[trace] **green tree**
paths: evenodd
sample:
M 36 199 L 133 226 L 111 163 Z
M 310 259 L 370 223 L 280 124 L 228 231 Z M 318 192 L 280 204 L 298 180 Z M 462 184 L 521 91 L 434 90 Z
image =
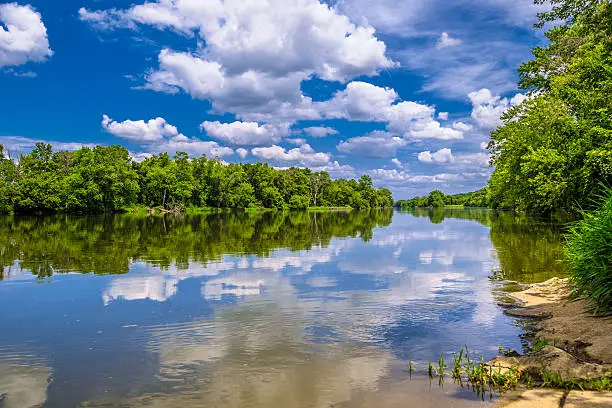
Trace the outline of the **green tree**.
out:
M 503 117 L 504 124 L 491 134 L 490 148 L 495 169 L 488 186 L 492 206 L 544 213 L 556 211 L 576 212 L 579 208 L 589 208 L 603 192 L 602 186 L 612 185 L 612 7 L 609 1 L 552 0 L 553 10 L 540 15 L 542 23 L 560 18 L 565 20 L 564 24 L 546 32 L 550 45 L 533 49 L 534 58 L 519 68 L 520 84 L 521 88 L 532 93 L 531 98 L 505 113 Z
M 64 157 L 61 161 L 70 163 L 66 170 L 67 175 L 66 184 L 66 206 L 69 210 L 91 212 L 115 211 L 136 203 L 137 198 L 140 188 L 138 182 L 138 175 L 133 168 L 129 152 L 121 146 L 112 146 L 106 147 L 98 146 L 92 149 L 83 148 L 73 153 L 62 152 L 58 153 L 58 157 Z
M 290 199 L 288 204 L 290 209 L 301 209 L 299 210 L 307 209 L 308 207 L 309 200 L 308 196 L 300 195 L 293 195 Z
M 13 207 L 13 199 L 15 196 L 17 185 L 17 168 L 14 161 L 5 156 L 4 148 L 2 144 L 0 144 L 0 213 L 8 213 L 12 211 Z
M 15 199 L 15 206 L 17 210 L 26 212 L 41 211 L 54 211 L 66 209 L 66 202 L 62 199 L 65 195 L 65 187 L 64 179 L 66 175 L 60 173 L 61 164 L 53 154 L 51 145 L 42 143 L 36 143 L 35 147 L 29 154 L 21 156 L 19 162 L 19 182 Z
M 318 172 L 310 175 L 309 180 L 310 198 L 310 202 L 312 206 L 316 207 L 319 203 L 320 196 L 324 194 L 325 189 L 330 182 L 330 178 L 328 172 Z
M 444 195 L 441 191 L 437 190 L 435 190 L 431 192 L 427 198 L 427 205 L 430 207 L 444 207 L 445 203 Z

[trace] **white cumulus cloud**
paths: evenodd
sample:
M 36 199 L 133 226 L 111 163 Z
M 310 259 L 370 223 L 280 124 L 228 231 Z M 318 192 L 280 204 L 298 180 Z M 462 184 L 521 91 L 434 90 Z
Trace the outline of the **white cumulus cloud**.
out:
M 159 0 L 133 6 L 127 9 L 91 10 L 83 8 L 79 11 L 80 18 L 99 29 L 136 28 L 140 25 L 147 25 L 162 29 L 166 29 L 197 38 L 199 46 L 194 52 L 185 52 L 169 49 L 162 50 L 158 56 L 159 67 L 147 73 L 145 88 L 168 93 L 183 91 L 195 98 L 210 100 L 217 111 L 234 113 L 242 119 L 257 120 L 282 115 L 283 110 L 288 110 L 287 115 L 295 116 L 295 110 L 302 105 L 299 115 L 307 115 L 308 99 L 301 94 L 301 82 L 315 75 L 325 80 L 346 82 L 353 77 L 377 75 L 380 70 L 398 66 L 386 54 L 386 44 L 375 36 L 375 30 L 367 24 L 356 25 L 334 8 L 317 0 L 218 1 Z
M 320 126 L 313 126 L 315 127 L 310 127 L 304 128 L 301 130 L 309 136 L 317 138 L 322 138 L 331 135 L 335 135 L 339 132 L 335 129 L 330 127 Z
M 241 159 L 245 159 L 248 154 L 248 150 L 243 148 L 238 148 L 237 150 L 236 148 L 236 153 Z
M 230 123 L 226 123 L 205 121 L 200 125 L 201 129 L 205 130 L 208 136 L 215 139 L 223 141 L 231 145 L 254 146 L 269 145 L 278 143 L 282 137 L 287 135 L 289 131 L 289 125 L 269 125 L 271 124 L 260 125 L 256 122 L 245 122 L 237 121 Z
M 365 157 L 376 158 L 384 158 L 393 157 L 401 147 L 406 146 L 407 142 L 405 139 L 393 135 L 387 132 L 381 131 L 374 131 L 367 135 L 353 138 L 342 142 L 337 146 L 337 150 L 344 153 Z
M 473 126 L 460 121 L 455 121 L 452 126 L 454 130 L 455 129 L 463 132 L 467 132 L 471 130 L 472 130 Z
M 502 125 L 501 117 L 506 110 L 523 102 L 528 96 L 518 93 L 511 98 L 502 98 L 498 95 L 493 95 L 491 91 L 487 88 L 483 88 L 478 91 L 470 92 L 468 96 L 472 104 L 472 109 L 471 118 L 481 127 L 487 129 L 492 129 Z
M 277 164 L 293 166 L 291 165 L 299 165 L 309 167 L 326 166 L 330 164 L 331 155 L 327 153 L 315 152 L 310 145 L 305 144 L 300 147 L 288 150 L 282 147 L 275 145 L 267 147 L 252 148 L 251 153 L 262 160 L 268 161 Z
M 209 157 L 221 157 L 231 155 L 234 153 L 233 149 L 227 147 L 221 146 L 216 142 L 212 141 L 205 141 L 195 138 L 190 138 L 180 133 L 176 127 L 170 124 L 163 118 L 157 118 L 146 121 L 142 120 L 126 120 L 122 122 L 113 121 L 108 115 L 103 115 L 102 125 L 103 129 L 117 137 L 123 138 L 140 145 L 148 151 L 144 153 L 158 153 L 162 152 L 175 153 L 180 151 L 193 155 L 205 155 Z
M 52 56 L 53 52 L 50 47 L 46 28 L 42 20 L 41 14 L 36 11 L 29 5 L 20 5 L 16 3 L 9 3 L 5 4 L 0 4 L 0 67 L 7 66 L 15 66 L 24 64 L 28 62 L 41 62 Z
M 139 143 L 144 143 L 162 140 L 167 137 L 174 137 L 179 135 L 178 129 L 174 126 L 169 124 L 164 118 L 159 117 L 148 121 L 140 120 L 136 121 L 128 120 L 121 122 L 114 121 L 108 115 L 103 115 L 102 125 L 103 129 L 115 136 Z
M 410 101 L 397 101 L 399 97 L 396 91 L 391 88 L 379 87 L 369 83 L 357 81 L 348 83 L 345 89 L 337 92 L 330 100 L 314 104 L 327 118 L 340 118 L 357 121 L 372 121 L 386 123 L 387 128 L 390 132 L 402 135 L 406 138 L 423 139 L 463 139 L 463 133 L 458 130 L 442 126 L 439 122 L 434 119 L 435 111 L 434 107 Z
M 451 149 L 447 148 L 443 148 L 433 153 L 430 151 L 424 151 L 418 154 L 418 160 L 422 162 L 429 163 L 450 163 L 454 161 L 454 158 Z

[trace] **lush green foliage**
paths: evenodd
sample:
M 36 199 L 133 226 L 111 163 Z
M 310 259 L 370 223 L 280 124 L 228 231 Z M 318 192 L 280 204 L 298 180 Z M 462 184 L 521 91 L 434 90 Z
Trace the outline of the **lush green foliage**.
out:
M 395 204 L 396 207 L 405 209 L 416 208 L 424 208 L 428 207 L 433 208 L 448 206 L 484 207 L 488 207 L 489 199 L 487 187 L 475 192 L 452 195 L 444 195 L 441 191 L 437 190 L 432 191 L 428 196 L 421 197 L 417 197 L 407 200 L 398 200 Z
M 585 213 L 582 220 L 573 225 L 567 237 L 566 250 L 566 258 L 572 273 L 572 281 L 577 295 L 583 296 L 592 301 L 596 312 L 601 313 L 612 313 L 612 190 L 608 190 L 608 195 L 599 209 L 593 212 Z
M 358 180 L 332 180 L 327 172 L 313 172 L 309 169 L 293 168 L 278 171 L 266 163 L 244 164 L 228 164 L 204 157 L 190 159 L 186 153 L 178 153 L 172 158 L 166 153 L 152 156 L 140 163 L 133 163 L 126 148 L 117 146 L 85 148 L 72 152 L 53 152 L 50 145 L 38 143 L 31 153 L 21 156 L 17 162 L 4 157 L 2 146 L 0 146 L 0 212 L 68 212 L 95 213 L 121 210 L 134 205 L 179 210 L 191 207 L 238 208 L 256 207 L 304 209 L 310 206 L 351 207 L 360 209 L 390 207 L 394 204 L 389 189 L 375 189 L 369 176 L 363 176 Z
M 8 158 L 5 158 L 3 146 L 0 144 L 0 213 L 9 212 L 12 208 L 13 197 L 15 197 L 15 190 L 16 168 L 15 163 Z
M 495 170 L 489 182 L 490 204 L 494 207 L 515 209 L 541 213 L 550 213 L 556 211 L 575 212 L 580 209 L 590 208 L 594 198 L 602 193 L 602 184 L 612 186 L 612 8 L 610 1 L 552 0 L 553 10 L 540 16 L 542 22 L 564 19 L 565 23 L 548 31 L 546 35 L 550 41 L 549 46 L 533 48 L 534 58 L 520 66 L 519 71 L 521 88 L 530 92 L 530 97 L 521 104 L 507 111 L 503 117 L 504 125 L 491 133 L 490 149 Z

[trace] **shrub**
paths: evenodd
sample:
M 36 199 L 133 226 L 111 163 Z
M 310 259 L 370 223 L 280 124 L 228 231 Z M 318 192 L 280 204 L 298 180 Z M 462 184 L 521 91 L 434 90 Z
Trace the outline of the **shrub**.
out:
M 583 213 L 583 219 L 571 226 L 566 242 L 566 259 L 572 272 L 571 279 L 575 295 L 582 297 L 592 302 L 596 314 L 607 314 L 612 312 L 612 190 L 608 189 L 600 207 L 592 212 Z
M 309 205 L 309 197 L 298 195 L 292 195 L 289 201 L 289 207 L 292 209 L 307 209 Z

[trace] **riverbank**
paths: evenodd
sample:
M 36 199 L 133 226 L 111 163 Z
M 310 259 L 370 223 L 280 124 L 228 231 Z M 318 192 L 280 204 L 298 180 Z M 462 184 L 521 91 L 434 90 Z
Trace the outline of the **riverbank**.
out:
M 588 304 L 582 300 L 569 300 L 570 288 L 567 279 L 554 278 L 545 282 L 531 285 L 523 291 L 507 294 L 516 304 L 505 304 L 505 314 L 520 318 L 526 329 L 525 339 L 530 345 L 526 354 L 501 357 L 496 358 L 489 363 L 495 367 L 516 367 L 522 374 L 523 381 L 531 382 L 527 387 L 539 386 L 541 388 L 511 393 L 501 400 L 500 406 L 513 408 L 544 407 L 597 407 L 612 406 L 612 317 L 595 317 L 588 313 Z

